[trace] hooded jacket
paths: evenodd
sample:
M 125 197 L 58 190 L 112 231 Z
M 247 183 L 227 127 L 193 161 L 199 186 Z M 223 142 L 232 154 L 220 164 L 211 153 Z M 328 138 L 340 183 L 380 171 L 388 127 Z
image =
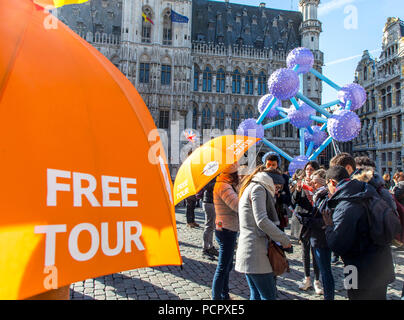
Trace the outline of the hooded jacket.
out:
M 397 207 L 394 200 L 392 196 L 388 190 L 385 186 L 385 182 L 381 176 L 377 173 L 376 173 L 374 168 L 370 167 L 363 167 L 363 168 L 356 170 L 352 175 L 351 179 L 362 181 L 368 183 L 374 187 L 379 194 L 382 199 L 386 201 L 386 202 L 393 210 L 393 211 L 397 212 Z
M 379 247 L 372 243 L 369 232 L 368 215 L 363 203 L 372 197 L 380 197 L 374 187 L 369 184 L 356 180 L 343 180 L 337 186 L 336 191 L 328 201 L 327 206 L 333 213 L 332 218 L 333 222 L 333 226 L 327 226 L 326 231 L 326 238 L 329 248 L 343 259 L 345 265 L 352 265 L 356 267 L 358 272 L 358 289 L 370 289 L 383 286 L 394 281 L 394 270 L 390 246 Z

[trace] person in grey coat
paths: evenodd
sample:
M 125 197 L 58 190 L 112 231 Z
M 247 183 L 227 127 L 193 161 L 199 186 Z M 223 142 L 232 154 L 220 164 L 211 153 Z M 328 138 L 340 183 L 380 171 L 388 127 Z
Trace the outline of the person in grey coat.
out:
M 236 256 L 235 270 L 246 275 L 247 282 L 250 289 L 250 300 L 276 300 L 276 289 L 275 278 L 272 267 L 267 256 L 267 252 L 269 241 L 268 237 L 272 240 L 281 244 L 283 248 L 291 248 L 291 243 L 287 235 L 278 228 L 279 221 L 274 204 L 275 186 L 271 177 L 268 175 L 267 170 L 264 166 L 260 166 L 247 178 L 243 180 L 239 195 L 240 199 L 239 204 L 239 223 L 240 231 Z

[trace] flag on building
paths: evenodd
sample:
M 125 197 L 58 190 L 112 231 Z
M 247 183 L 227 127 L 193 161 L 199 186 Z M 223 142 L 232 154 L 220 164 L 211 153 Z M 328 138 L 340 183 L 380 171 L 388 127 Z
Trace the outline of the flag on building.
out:
M 188 23 L 189 19 L 189 18 L 176 12 L 173 10 L 171 10 L 171 20 L 172 22 L 183 23 Z
M 42 7 L 52 6 L 56 8 L 61 7 L 65 5 L 74 4 L 78 4 L 83 3 L 89 1 L 87 0 L 33 0 L 34 3 Z
M 146 22 L 149 22 L 154 25 L 153 21 L 148 17 L 147 16 L 144 12 L 142 12 L 142 16 Z

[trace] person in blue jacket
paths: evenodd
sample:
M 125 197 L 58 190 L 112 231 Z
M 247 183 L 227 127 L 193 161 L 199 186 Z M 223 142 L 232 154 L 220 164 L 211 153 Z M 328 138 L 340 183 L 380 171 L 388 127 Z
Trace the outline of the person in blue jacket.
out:
M 326 177 L 327 186 L 331 196 L 327 202 L 327 208 L 322 212 L 324 221 L 327 227 L 325 231 L 327 243 L 330 249 L 340 255 L 345 265 L 344 269 L 346 277 L 344 284 L 349 300 L 385 300 L 386 298 L 388 284 L 394 281 L 395 277 L 391 250 L 390 246 L 378 246 L 373 243 L 370 236 L 367 212 L 364 204 L 373 197 L 380 198 L 375 188 L 365 182 L 349 179 L 349 174 L 343 166 L 335 166 L 327 170 Z

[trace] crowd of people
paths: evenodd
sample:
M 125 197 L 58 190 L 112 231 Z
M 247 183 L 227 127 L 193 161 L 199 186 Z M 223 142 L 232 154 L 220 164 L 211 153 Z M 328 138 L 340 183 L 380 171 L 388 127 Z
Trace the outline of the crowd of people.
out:
M 387 286 L 395 280 L 392 250 L 403 250 L 404 194 L 404 172 L 395 173 L 391 182 L 388 175 L 381 176 L 377 173 L 375 163 L 367 157 L 353 158 L 349 153 L 341 153 L 332 158 L 327 169 L 321 166 L 315 161 L 309 161 L 302 170 L 296 171 L 292 177 L 280 170 L 281 159 L 278 154 L 269 151 L 262 159 L 262 165 L 252 169 L 235 163 L 213 180 L 195 196 L 187 199 L 187 225 L 192 228 L 197 227 L 194 216 L 195 204 L 200 198 L 205 216 L 205 223 L 203 237 L 203 256 L 218 261 L 212 284 L 212 300 L 229 300 L 229 276 L 234 264 L 236 271 L 245 274 L 250 291 L 250 300 L 273 300 L 277 298 L 276 278 L 268 256 L 268 243 L 273 242 L 284 250 L 290 251 L 292 247 L 291 237 L 295 237 L 302 248 L 302 260 L 305 275 L 299 286 L 300 290 L 314 289 L 317 295 L 324 295 L 324 300 L 334 300 L 335 288 L 332 265 L 342 260 L 344 266 L 354 267 L 358 278 L 349 286 L 345 286 L 349 300 L 386 300 Z M 375 226 L 378 216 L 389 217 L 389 212 L 397 221 L 390 220 L 394 239 L 385 240 Z M 285 233 L 285 229 L 290 224 L 290 236 Z M 218 250 L 213 245 L 214 235 L 218 245 Z M 311 276 L 311 265 L 314 273 L 313 282 Z

